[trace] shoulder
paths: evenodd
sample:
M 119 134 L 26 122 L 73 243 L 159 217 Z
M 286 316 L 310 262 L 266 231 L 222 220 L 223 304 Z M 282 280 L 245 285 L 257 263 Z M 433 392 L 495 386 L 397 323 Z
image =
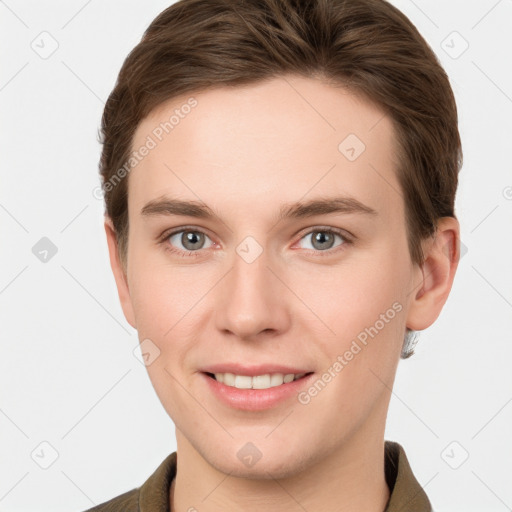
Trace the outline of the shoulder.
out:
M 139 500 L 140 488 L 135 488 L 94 507 L 83 512 L 139 512 Z
M 170 485 L 176 474 L 177 466 L 177 452 L 175 451 L 167 456 L 156 469 L 150 477 L 139 487 L 133 489 L 109 500 L 82 512 L 137 512 L 144 511 L 165 512 L 169 512 L 169 497 Z
M 414 476 L 403 447 L 399 443 L 391 441 L 385 441 L 385 473 L 386 481 L 390 490 L 390 497 L 386 508 L 384 512 L 397 512 L 406 510 L 409 512 L 432 512 L 432 506 L 424 490 Z

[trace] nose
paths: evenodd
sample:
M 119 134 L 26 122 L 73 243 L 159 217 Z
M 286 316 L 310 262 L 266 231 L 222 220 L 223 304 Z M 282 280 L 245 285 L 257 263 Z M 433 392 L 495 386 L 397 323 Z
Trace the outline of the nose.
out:
M 291 294 L 283 283 L 286 279 L 279 265 L 271 263 L 265 251 L 253 261 L 235 253 L 232 267 L 221 283 L 215 306 L 216 308 L 215 316 L 217 328 L 225 334 L 230 334 L 237 338 L 249 340 L 281 334 L 289 328 L 291 318 L 288 303 Z

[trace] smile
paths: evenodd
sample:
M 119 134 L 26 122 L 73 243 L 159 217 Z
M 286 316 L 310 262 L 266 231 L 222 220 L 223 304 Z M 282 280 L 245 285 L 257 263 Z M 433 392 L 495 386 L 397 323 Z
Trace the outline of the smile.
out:
M 234 387 L 240 389 L 266 389 L 279 386 L 299 379 L 305 376 L 307 373 L 295 374 L 285 374 L 279 373 L 258 375 L 256 376 L 236 375 L 232 373 L 207 373 L 207 375 L 219 382 L 227 386 Z

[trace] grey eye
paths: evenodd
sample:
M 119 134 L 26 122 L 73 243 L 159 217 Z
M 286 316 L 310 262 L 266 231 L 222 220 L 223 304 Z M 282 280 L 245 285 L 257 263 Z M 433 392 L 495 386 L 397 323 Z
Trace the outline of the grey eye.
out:
M 208 238 L 205 234 L 199 231 L 191 230 L 183 230 L 172 234 L 169 238 L 170 243 L 175 246 L 178 245 L 178 249 L 181 249 L 178 244 L 182 244 L 183 250 L 193 251 L 205 248 L 204 247 L 205 239 Z
M 339 234 L 329 230 L 323 229 L 312 231 L 304 236 L 302 240 L 310 238 L 312 241 L 312 247 L 306 247 L 307 249 L 311 248 L 315 250 L 324 251 L 330 249 L 334 247 L 335 238 L 337 237 L 343 241 L 343 237 Z

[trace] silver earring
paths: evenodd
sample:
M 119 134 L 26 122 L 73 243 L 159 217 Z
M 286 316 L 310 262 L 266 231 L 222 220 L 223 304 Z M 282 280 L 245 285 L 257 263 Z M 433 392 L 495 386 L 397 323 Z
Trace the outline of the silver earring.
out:
M 401 354 L 400 358 L 404 359 L 408 358 L 414 354 L 414 350 L 419 340 L 419 332 L 406 328 L 406 333 L 404 337 L 404 342 L 402 348 Z

